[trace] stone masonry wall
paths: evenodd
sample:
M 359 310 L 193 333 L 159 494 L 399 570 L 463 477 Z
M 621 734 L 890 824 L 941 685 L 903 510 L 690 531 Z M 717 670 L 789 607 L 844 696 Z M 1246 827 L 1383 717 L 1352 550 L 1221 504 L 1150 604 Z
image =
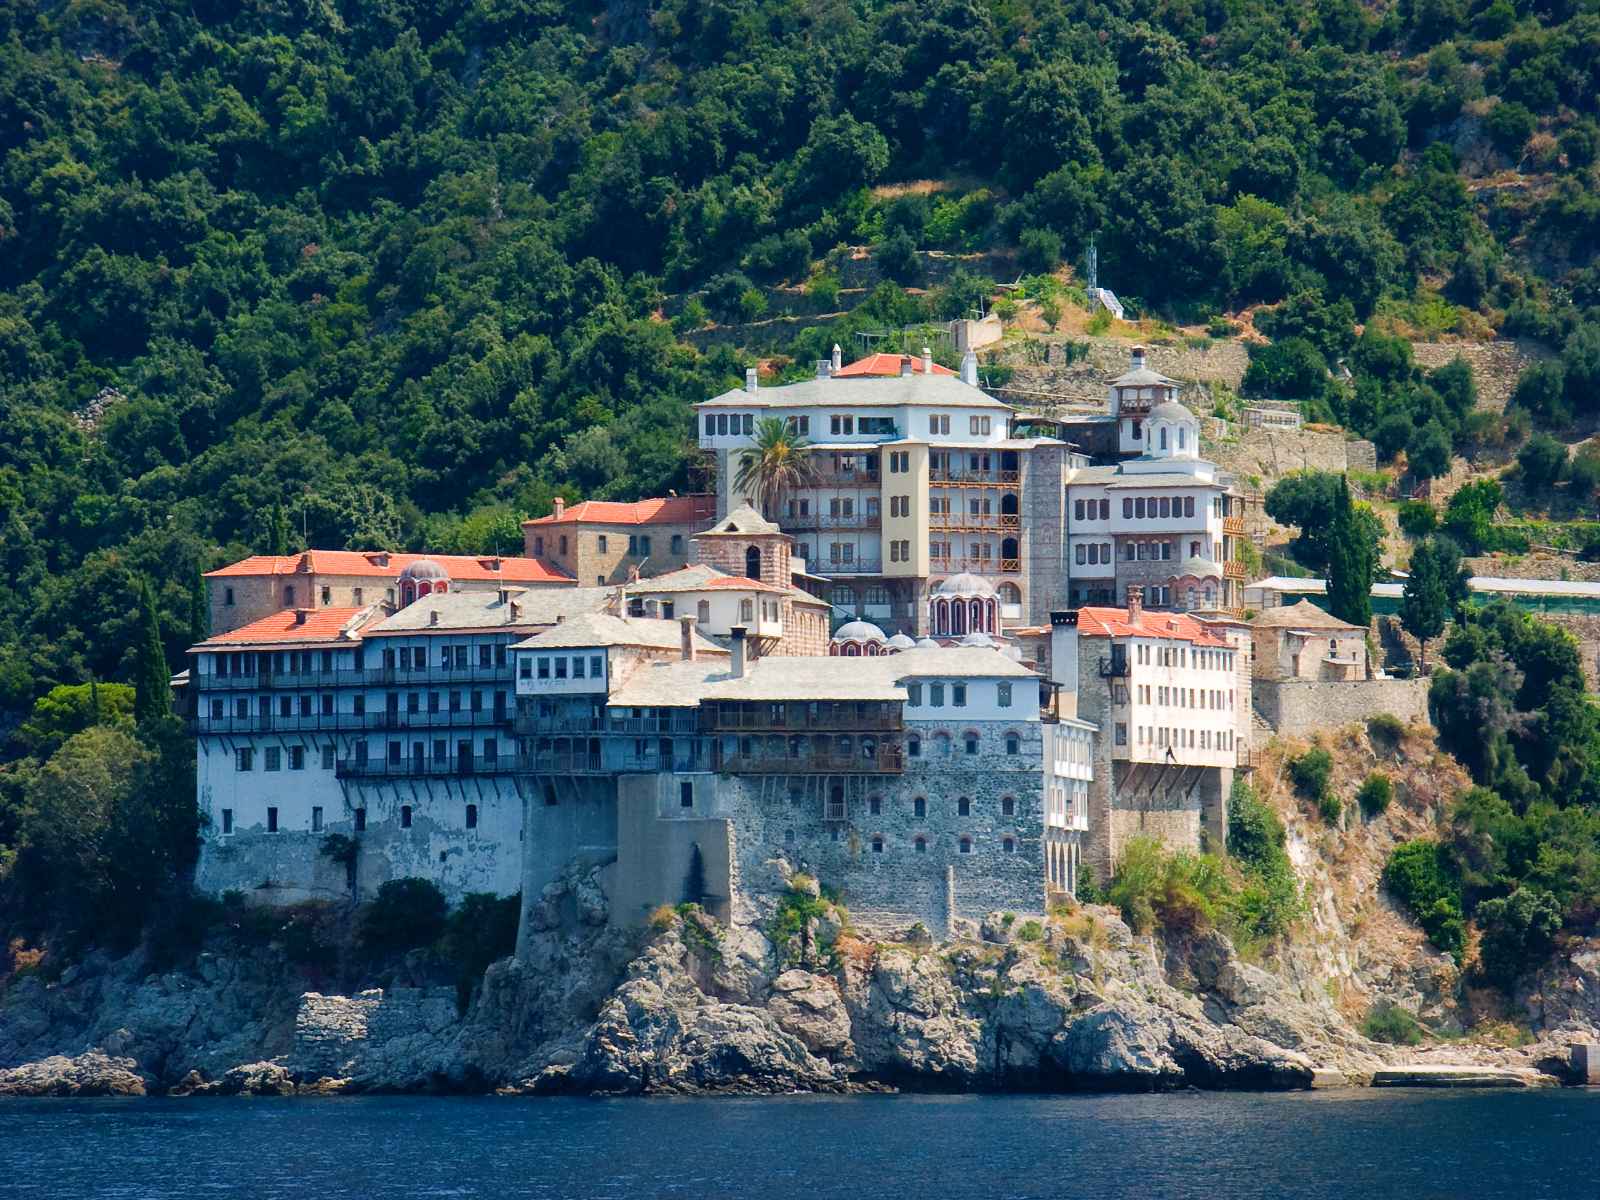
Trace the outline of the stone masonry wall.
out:
M 1255 680 L 1254 697 L 1257 710 L 1280 735 L 1301 736 L 1359 721 L 1381 713 L 1390 713 L 1409 723 L 1427 722 L 1427 678 L 1409 679 L 1374 679 L 1361 681 Z
M 1039 913 L 1045 908 L 1041 774 L 1042 749 L 1038 725 L 973 722 L 951 732 L 958 738 L 950 757 L 909 759 L 904 775 L 839 777 L 741 776 L 721 780 L 721 803 L 734 822 L 738 877 L 746 890 L 770 885 L 773 875 L 763 864 L 778 856 L 839 892 L 857 926 L 874 932 L 901 932 L 916 921 L 942 936 L 953 919 L 981 920 L 988 912 Z M 824 821 L 824 806 L 829 785 L 848 786 L 848 820 Z M 958 737 L 967 727 L 980 732 L 980 753 L 966 755 Z M 1019 755 L 1004 754 L 1004 736 L 1009 729 L 1023 734 Z M 916 798 L 926 799 L 925 816 L 916 816 Z M 971 838 L 971 852 L 960 853 L 960 837 Z M 1014 800 L 1013 815 L 1004 814 L 1004 798 Z M 873 836 L 883 837 L 883 851 L 873 851 Z M 960 799 L 970 800 L 968 815 L 960 814 Z M 926 850 L 916 850 L 916 837 L 924 837 Z M 954 908 L 947 901 L 953 876 Z M 1004 838 L 1011 837 L 1014 850 L 1005 851 Z

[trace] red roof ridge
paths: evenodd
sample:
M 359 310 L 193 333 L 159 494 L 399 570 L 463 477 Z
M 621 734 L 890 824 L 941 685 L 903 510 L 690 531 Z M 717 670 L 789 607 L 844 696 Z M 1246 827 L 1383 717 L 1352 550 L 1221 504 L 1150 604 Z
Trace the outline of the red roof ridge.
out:
M 831 373 L 833 378 L 895 376 L 901 374 L 901 364 L 907 358 L 911 359 L 912 374 L 923 374 L 923 361 L 921 356 L 887 352 L 879 352 L 862 357 Z M 936 375 L 956 376 L 957 372 L 933 362 L 930 374 Z
M 1080 631 L 1094 636 L 1163 638 L 1226 647 L 1229 643 L 1212 632 L 1194 617 L 1185 613 L 1152 612 L 1142 609 L 1137 621 L 1130 621 L 1128 610 L 1108 607 L 1086 607 L 1078 609 L 1078 627 Z
M 233 630 L 213 636 L 198 644 L 201 648 L 220 644 L 335 640 L 345 633 L 348 626 L 363 613 L 376 612 L 376 605 L 359 607 L 295 608 L 285 609 Z
M 684 496 L 654 497 L 631 502 L 596 500 L 586 500 L 567 506 L 559 517 L 555 513 L 522 522 L 524 527 L 585 522 L 622 525 L 669 524 L 693 524 L 699 521 L 710 521 L 716 517 L 716 499 L 712 493 L 692 493 Z

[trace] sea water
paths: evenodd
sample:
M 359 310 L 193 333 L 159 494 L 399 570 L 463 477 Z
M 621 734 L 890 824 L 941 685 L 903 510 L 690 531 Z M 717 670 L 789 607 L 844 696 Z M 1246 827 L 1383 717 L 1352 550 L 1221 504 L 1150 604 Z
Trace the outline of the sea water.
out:
M 1286 1094 L 1194 1093 L 1099 1096 L 896 1096 L 622 1100 L 396 1097 L 310 1099 L 0 1100 L 0 1198 L 300 1198 L 523 1197 L 604 1200 L 745 1197 L 779 1200 L 1083 1197 L 1195 1200 L 1295 1197 L 1353 1200 L 1518 1197 L 1600 1198 L 1600 1091 L 1525 1092 L 1357 1090 Z

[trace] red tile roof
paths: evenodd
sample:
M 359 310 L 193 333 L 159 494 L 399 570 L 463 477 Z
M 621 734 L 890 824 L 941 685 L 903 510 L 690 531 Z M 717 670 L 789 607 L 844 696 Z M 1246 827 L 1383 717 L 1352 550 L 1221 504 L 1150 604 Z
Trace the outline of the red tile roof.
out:
M 200 645 L 244 643 L 261 643 L 318 642 L 336 640 L 346 625 L 366 608 L 330 607 L 313 609 L 287 609 L 234 630 L 211 637 Z M 298 614 L 303 614 L 303 620 L 297 623 Z
M 875 353 L 855 361 L 832 373 L 832 378 L 878 376 L 898 376 L 901 372 L 901 365 L 905 355 L 894 353 Z M 954 376 L 957 372 L 933 362 L 930 374 Z M 920 356 L 911 356 L 912 370 L 914 374 L 923 374 L 923 363 Z
M 1187 614 L 1141 611 L 1137 621 L 1130 621 L 1127 609 L 1096 607 L 1086 607 L 1078 609 L 1078 628 L 1080 633 L 1091 636 L 1158 638 L 1185 641 L 1207 646 L 1227 647 L 1229 643 L 1213 634 L 1200 622 Z
M 207 573 L 207 578 L 297 574 L 317 574 L 395 578 L 407 565 L 424 558 L 437 562 L 453 581 L 501 581 L 520 584 L 575 584 L 575 580 L 557 568 L 536 559 L 513 557 L 472 556 L 346 551 L 309 550 L 300 554 L 285 556 L 257 555 Z
M 579 523 L 590 523 L 629 526 L 664 524 L 690 525 L 713 520 L 716 516 L 716 496 L 709 494 L 693 494 L 679 497 L 652 498 L 634 502 L 586 501 L 569 506 L 559 518 L 553 514 L 540 518 L 523 522 L 524 526 Z

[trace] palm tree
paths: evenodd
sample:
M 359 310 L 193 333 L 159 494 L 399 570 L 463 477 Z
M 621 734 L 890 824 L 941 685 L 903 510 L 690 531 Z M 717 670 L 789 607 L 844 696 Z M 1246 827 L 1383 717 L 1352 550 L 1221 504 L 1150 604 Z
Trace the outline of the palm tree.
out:
M 752 447 L 742 453 L 735 481 L 735 488 L 756 501 L 765 516 L 771 517 L 784 494 L 791 490 L 815 485 L 816 471 L 809 449 L 810 441 L 797 433 L 782 418 L 768 418 L 756 423 Z

